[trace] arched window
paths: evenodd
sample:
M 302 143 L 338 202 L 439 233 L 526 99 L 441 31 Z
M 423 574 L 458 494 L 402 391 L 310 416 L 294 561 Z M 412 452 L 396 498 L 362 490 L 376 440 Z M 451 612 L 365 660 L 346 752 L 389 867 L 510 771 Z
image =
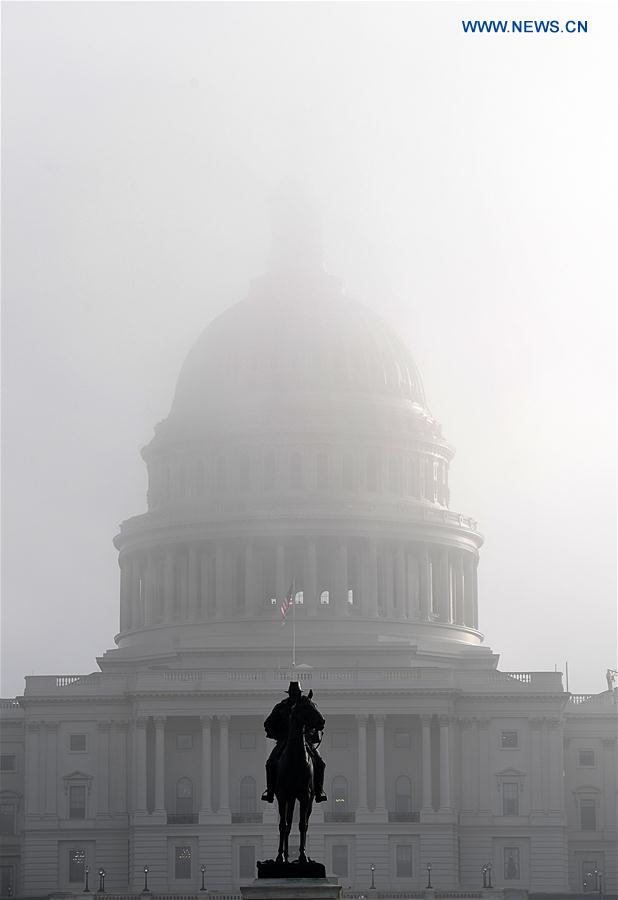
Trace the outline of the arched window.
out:
M 342 775 L 338 775 L 333 778 L 331 788 L 331 795 L 332 811 L 335 816 L 344 815 L 348 812 L 348 783 L 346 778 Z
M 187 815 L 193 813 L 193 786 L 191 781 L 188 777 L 183 777 L 178 780 L 176 784 L 176 813 L 182 815 Z
M 398 813 L 408 813 L 412 812 L 412 788 L 410 778 L 405 775 L 401 775 L 396 779 L 395 786 L 395 811 Z
M 323 591 L 320 595 L 320 604 L 323 605 L 329 605 L 329 591 Z
M 251 776 L 244 776 L 240 782 L 240 814 L 247 814 L 255 813 L 257 808 L 256 803 L 256 784 L 255 779 Z

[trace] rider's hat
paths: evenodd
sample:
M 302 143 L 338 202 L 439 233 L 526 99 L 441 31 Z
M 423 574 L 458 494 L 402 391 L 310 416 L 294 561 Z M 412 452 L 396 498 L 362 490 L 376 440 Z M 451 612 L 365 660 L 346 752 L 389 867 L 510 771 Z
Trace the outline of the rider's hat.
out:
M 298 681 L 291 681 L 289 684 L 289 689 L 285 692 L 289 695 L 300 696 L 302 693 L 302 689 Z

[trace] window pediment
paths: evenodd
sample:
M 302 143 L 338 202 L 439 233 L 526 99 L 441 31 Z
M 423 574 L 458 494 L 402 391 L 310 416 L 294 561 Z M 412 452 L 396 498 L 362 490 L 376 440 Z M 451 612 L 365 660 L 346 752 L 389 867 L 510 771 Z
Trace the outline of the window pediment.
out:
M 77 770 L 64 776 L 63 777 L 65 795 L 68 795 L 70 787 L 74 785 L 85 785 L 87 789 L 87 794 L 90 795 L 93 780 L 93 776 L 87 774 Z

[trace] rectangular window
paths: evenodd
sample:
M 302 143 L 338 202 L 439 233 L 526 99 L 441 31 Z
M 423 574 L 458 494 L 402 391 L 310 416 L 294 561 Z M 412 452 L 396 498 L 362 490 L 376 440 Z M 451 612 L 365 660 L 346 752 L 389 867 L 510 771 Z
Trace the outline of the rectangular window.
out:
M 408 844 L 398 844 L 396 847 L 396 877 L 401 878 L 411 878 L 413 874 L 412 863 L 412 846 Z
M 337 844 L 332 846 L 332 868 L 333 874 L 343 877 L 348 877 L 348 846 L 345 844 Z
M 193 750 L 193 734 L 176 734 L 176 750 L 182 751 Z
M 15 834 L 15 807 L 13 803 L 2 803 L 0 806 L 0 835 L 6 836 Z
M 346 749 L 348 746 L 348 732 L 344 731 L 333 731 L 331 734 L 331 747 L 334 749 Z
M 254 845 L 239 845 L 239 878 L 251 878 L 255 877 L 256 870 L 255 859 L 255 849 Z
M 515 847 L 505 847 L 503 852 L 504 872 L 504 880 L 520 880 L 520 855 L 519 848 Z
M 16 754 L 10 754 L 2 753 L 0 756 L 0 772 L 16 772 L 17 768 L 16 761 Z
M 174 875 L 175 879 L 190 879 L 192 876 L 192 850 L 190 846 L 176 846 L 174 849 Z
M 240 733 L 239 743 L 240 749 L 247 750 L 256 748 L 256 736 L 254 732 L 249 733 L 243 732 L 245 733 Z
M 72 883 L 80 883 L 84 881 L 85 876 L 86 852 L 84 848 L 71 848 L 68 852 L 68 880 Z
M 595 754 L 594 750 L 584 749 L 586 750 L 578 750 L 578 766 L 583 767 L 595 767 L 596 764 L 595 759 Z
M 502 814 L 505 816 L 519 816 L 519 787 L 518 783 L 504 782 L 502 785 Z
M 70 752 L 86 752 L 87 747 L 86 744 L 86 734 L 70 734 L 69 739 L 69 748 Z
M 410 749 L 411 745 L 411 737 L 410 732 L 406 731 L 396 731 L 394 735 L 394 744 L 395 748 L 400 749 Z
M 501 749 L 509 749 L 518 748 L 519 745 L 518 740 L 518 731 L 501 731 Z
M 596 812 L 596 801 L 593 799 L 582 799 L 580 802 L 580 820 L 581 830 L 592 831 L 597 831 Z
M 69 789 L 69 819 L 86 819 L 86 789 L 85 785 L 72 785 Z

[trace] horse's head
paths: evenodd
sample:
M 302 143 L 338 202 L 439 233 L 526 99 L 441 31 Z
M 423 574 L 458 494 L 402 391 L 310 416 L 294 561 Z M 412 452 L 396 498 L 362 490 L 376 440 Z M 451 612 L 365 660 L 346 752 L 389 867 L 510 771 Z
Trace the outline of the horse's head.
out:
M 302 695 L 293 705 L 290 716 L 290 724 L 301 725 L 305 731 L 316 730 L 323 728 L 323 719 L 319 712 L 308 696 Z

